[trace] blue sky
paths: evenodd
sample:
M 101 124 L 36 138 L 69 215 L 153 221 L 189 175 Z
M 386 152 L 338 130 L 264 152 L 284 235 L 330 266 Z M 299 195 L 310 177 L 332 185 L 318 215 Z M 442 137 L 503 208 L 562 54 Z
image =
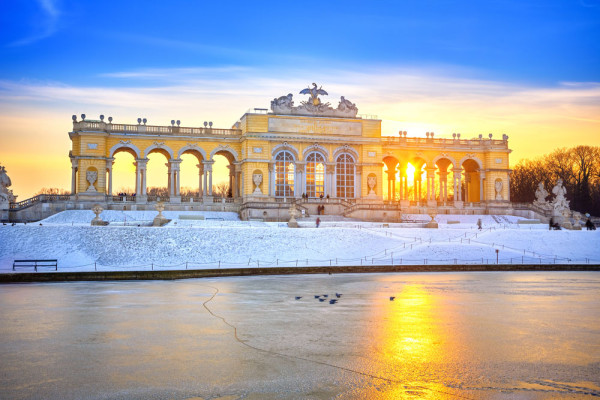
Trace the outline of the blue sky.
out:
M 271 99 L 293 92 L 296 103 L 302 99 L 298 92 L 315 81 L 330 93 L 327 99 L 333 103 L 342 95 L 357 104 L 360 114 L 375 115 L 382 120 L 383 135 L 396 135 L 400 129 L 412 136 L 425 136 L 425 132 L 436 132 L 436 137 L 451 137 L 453 131 L 469 137 L 509 134 L 512 166 L 521 159 L 549 153 L 556 148 L 583 144 L 600 145 L 600 0 L 362 1 L 160 1 L 1 0 L 0 25 L 0 163 L 9 170 L 16 193 L 24 198 L 42 187 L 70 187 L 69 136 L 72 115 L 113 116 L 115 123 L 135 123 L 138 117 L 147 118 L 150 125 L 168 125 L 172 119 L 181 120 L 183 126 L 201 126 L 204 121 L 213 121 L 216 127 L 229 128 L 248 108 L 268 108 Z
M 174 68 L 240 66 L 274 69 L 290 67 L 308 69 L 339 67 L 360 69 L 370 66 L 468 69 L 471 76 L 522 82 L 551 83 L 562 81 L 600 82 L 600 1 L 596 0 L 400 1 L 305 1 L 254 2 L 166 1 L 162 2 L 130 1 L 4 0 L 0 17 L 0 78 L 14 80 L 49 80 L 73 84 L 128 85 L 132 84 L 104 74 L 151 68 Z

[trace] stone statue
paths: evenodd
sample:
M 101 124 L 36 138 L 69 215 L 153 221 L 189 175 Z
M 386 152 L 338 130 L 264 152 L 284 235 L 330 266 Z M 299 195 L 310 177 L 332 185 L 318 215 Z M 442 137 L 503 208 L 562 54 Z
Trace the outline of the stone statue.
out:
M 253 174 L 253 182 L 256 186 L 255 190 L 254 190 L 253 194 L 262 194 L 262 192 L 259 186 L 262 182 L 263 177 L 262 174 Z
M 286 96 L 282 96 L 271 101 L 271 109 L 275 112 L 279 112 L 283 113 L 287 112 L 291 112 L 291 111 L 293 107 L 293 96 L 291 93 Z
M 337 109 L 343 112 L 347 110 L 354 111 L 358 112 L 358 110 L 355 104 L 344 98 L 346 97 L 342 96 L 341 95 L 340 102 Z
M 311 96 L 311 97 L 310 101 L 313 106 L 317 107 L 322 104 L 320 99 L 317 95 L 329 95 L 326 91 L 322 89 L 322 86 L 317 89 L 317 84 L 312 82 L 313 88 L 309 87 L 300 91 L 300 94 L 307 94 Z M 302 104 L 305 104 L 309 102 L 307 102 L 302 102 Z
M 289 209 L 290 219 L 288 222 L 288 227 L 293 228 L 298 228 L 299 226 L 295 218 L 298 214 L 295 203 L 292 203 Z
M 502 201 L 503 199 L 502 192 L 503 184 L 502 180 L 498 179 L 495 182 L 495 189 L 496 193 L 495 200 L 498 201 Z
M 8 188 L 12 183 L 9 177 L 6 172 L 5 166 L 0 166 L 0 203 L 9 203 L 13 202 L 17 199 L 13 194 L 12 190 L 8 189 Z
M 339 104 L 336 109 L 332 108 L 329 103 L 323 103 L 318 95 L 327 95 L 329 94 L 314 82 L 311 87 L 301 90 L 299 94 L 306 94 L 311 97 L 306 101 L 302 101 L 300 106 L 294 107 L 293 96 L 290 94 L 276 98 L 271 103 L 271 108 L 274 114 L 297 115 L 319 116 L 328 117 L 340 117 L 355 118 L 358 112 L 358 109 L 355 104 L 349 101 L 342 96 Z
M 87 181 L 88 181 L 90 186 L 88 187 L 87 192 L 96 192 L 96 190 L 94 186 L 95 181 L 96 182 L 98 175 L 97 171 L 87 171 L 86 176 Z
M 566 198 L 566 188 L 562 185 L 563 181 L 560 177 L 551 192 L 555 195 L 555 197 L 552 203 L 552 206 L 556 215 L 561 215 L 563 210 L 569 209 L 569 202 Z
M 543 209 L 545 209 L 549 208 L 549 205 L 546 199 L 548 197 L 549 193 L 545 190 L 543 182 L 539 182 L 535 194 L 535 199 L 533 203 L 534 205 Z

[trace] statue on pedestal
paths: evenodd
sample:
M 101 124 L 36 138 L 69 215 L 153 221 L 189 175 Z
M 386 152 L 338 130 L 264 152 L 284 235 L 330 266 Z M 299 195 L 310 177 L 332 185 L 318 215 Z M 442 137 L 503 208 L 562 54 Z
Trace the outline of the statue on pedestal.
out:
M 298 214 L 295 203 L 292 203 L 289 209 L 290 219 L 288 222 L 288 227 L 293 228 L 299 228 L 299 226 L 295 218 Z
M 165 209 L 165 204 L 161 201 L 160 201 L 156 203 L 155 208 L 158 212 L 158 215 L 154 218 L 153 222 L 153 226 L 163 226 L 170 222 L 171 220 L 162 215 L 162 211 L 166 210 Z
M 552 203 L 553 208 L 556 215 L 561 215 L 564 209 L 569 209 L 569 201 L 565 198 L 566 192 L 566 188 L 562 185 L 563 181 L 560 177 L 551 192 L 555 195 L 554 201 Z
M 6 204 L 7 208 L 9 203 L 15 202 L 16 198 L 13 194 L 12 190 L 8 189 L 8 188 L 12 183 L 9 177 L 6 172 L 5 166 L 0 166 L 0 204 Z
M 104 226 L 110 224 L 106 221 L 103 221 L 100 217 L 100 215 L 104 209 L 103 208 L 100 204 L 95 204 L 92 208 L 92 210 L 96 216 L 91 222 L 92 227 L 93 226 Z
M 546 199 L 549 194 L 545 189 L 543 182 L 539 182 L 535 194 L 535 199 L 533 203 L 535 207 L 536 206 L 544 210 L 548 210 L 552 207 L 550 205 Z

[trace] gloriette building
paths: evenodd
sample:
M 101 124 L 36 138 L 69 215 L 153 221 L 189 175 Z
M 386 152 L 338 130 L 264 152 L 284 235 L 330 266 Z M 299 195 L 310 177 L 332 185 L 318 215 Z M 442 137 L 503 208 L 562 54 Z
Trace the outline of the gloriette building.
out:
M 258 109 L 246 113 L 229 129 L 212 128 L 212 124 L 201 127 L 184 127 L 174 120 L 168 126 L 153 126 L 140 119 L 134 124 L 113 123 L 112 118 L 95 120 L 73 118 L 73 130 L 68 133 L 73 145 L 69 155 L 72 165 L 72 193 L 65 208 L 91 208 L 92 204 L 100 203 L 107 209 L 152 209 L 155 201 L 164 201 L 170 210 L 223 210 L 240 212 L 242 219 L 287 220 L 291 201 L 311 216 L 325 206 L 325 213 L 374 220 L 396 220 L 404 213 L 422 213 L 434 207 L 438 213 L 510 213 L 510 178 L 508 137 L 495 138 L 482 136 L 467 138 L 455 133 L 450 138 L 439 138 L 428 132 L 425 137 L 409 137 L 402 131 L 392 136 L 382 136 L 381 121 L 375 117 L 360 116 L 356 105 L 343 96 L 331 104 L 325 101 L 326 91 L 313 84 L 298 93 L 303 96 L 298 103 L 292 94 L 273 99 L 270 110 Z M 136 159 L 136 196 L 117 196 L 112 184 L 114 156 L 120 152 L 128 152 Z M 148 155 L 159 152 L 167 159 L 169 197 L 159 199 L 147 194 L 146 176 Z M 180 191 L 180 167 L 182 154 L 192 154 L 197 158 L 198 178 L 198 196 L 182 197 Z M 214 197 L 212 171 L 215 155 L 225 156 L 229 163 L 229 197 Z

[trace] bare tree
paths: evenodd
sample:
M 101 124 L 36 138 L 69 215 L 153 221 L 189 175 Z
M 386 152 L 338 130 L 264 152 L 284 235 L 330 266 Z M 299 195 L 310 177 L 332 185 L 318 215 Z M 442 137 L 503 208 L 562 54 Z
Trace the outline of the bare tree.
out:
M 69 191 L 64 189 L 56 188 L 46 188 L 44 187 L 37 192 L 36 195 L 44 194 L 51 195 L 69 195 L 72 193 Z
M 224 182 L 219 182 L 221 183 L 214 184 L 213 187 L 213 194 L 214 196 L 223 197 L 231 197 L 231 195 L 228 184 Z
M 563 148 L 554 150 L 551 154 L 532 160 L 523 160 L 514 167 L 511 179 L 511 200 L 517 202 L 533 202 L 536 187 L 539 182 L 543 182 L 547 189 L 552 187 L 558 178 L 562 179 L 567 191 L 567 197 L 570 201 L 572 209 L 583 212 L 589 212 L 596 215 L 600 215 L 600 147 L 580 145 L 570 149 Z

